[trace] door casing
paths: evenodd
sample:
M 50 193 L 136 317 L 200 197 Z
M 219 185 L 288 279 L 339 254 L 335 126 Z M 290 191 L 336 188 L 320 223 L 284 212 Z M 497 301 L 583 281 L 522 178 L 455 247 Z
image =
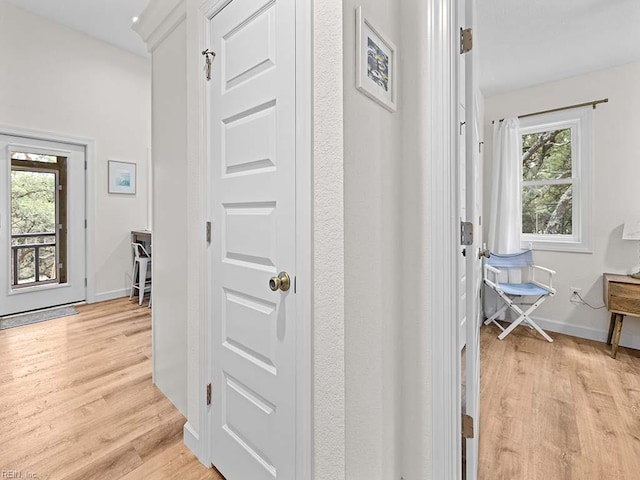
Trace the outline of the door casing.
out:
M 95 158 L 95 140 L 55 132 L 30 129 L 0 124 L 0 134 L 28 139 L 35 139 L 59 143 L 64 143 L 84 147 L 85 151 L 85 215 L 87 224 L 85 230 L 85 277 L 87 281 L 85 289 L 85 299 L 87 303 L 95 303 L 95 277 L 94 254 L 95 208 L 94 170 Z
M 445 0 L 441 2 L 427 2 L 427 25 L 429 76 L 429 106 L 425 115 L 430 119 L 429 138 L 430 185 L 425 185 L 424 197 L 427 203 L 431 228 L 429 234 L 430 253 L 423 268 L 438 273 L 438 280 L 430 282 L 428 304 L 424 309 L 425 316 L 430 320 L 429 352 L 425 352 L 430 380 L 428 425 L 423 425 L 419 433 L 431 436 L 429 457 L 430 462 L 420 473 L 427 479 L 450 479 L 461 478 L 461 406 L 460 398 L 461 378 L 459 339 L 460 282 L 458 282 L 459 230 L 459 197 L 456 166 L 459 136 L 457 70 L 460 35 L 458 21 L 458 0 Z
M 482 282 L 482 261 L 480 255 L 482 240 L 482 228 L 480 220 L 482 191 L 479 144 L 480 122 L 477 106 L 477 46 L 465 55 L 465 87 L 464 91 L 466 110 L 465 127 L 466 133 L 465 158 L 466 194 L 465 198 L 467 221 L 473 224 L 474 233 L 473 244 L 467 248 L 466 265 L 466 317 L 467 321 L 466 340 L 466 413 L 473 418 L 474 437 L 466 440 L 466 479 L 476 480 L 478 475 L 478 461 L 480 422 L 480 358 L 479 329 L 482 324 L 481 317 L 481 303 L 480 294 Z M 465 24 L 461 28 L 475 28 L 476 8 L 475 0 L 462 0 L 460 8 L 465 9 Z

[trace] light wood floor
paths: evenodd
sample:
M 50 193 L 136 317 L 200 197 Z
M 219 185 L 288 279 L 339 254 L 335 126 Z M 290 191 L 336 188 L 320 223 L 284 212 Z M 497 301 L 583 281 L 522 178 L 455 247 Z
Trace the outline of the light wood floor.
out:
M 640 352 L 621 348 L 615 360 L 611 358 L 605 344 L 553 333 L 554 343 L 549 343 L 528 328 L 520 327 L 503 341 L 497 340 L 498 330 L 494 325 L 481 328 L 481 404 L 479 470 L 481 480 L 640 480 Z
M 151 382 L 151 335 L 149 309 L 123 299 L 78 308 L 81 314 L 0 332 L 0 478 L 6 472 L 20 472 L 24 478 L 84 480 L 147 479 L 221 479 L 213 470 L 203 467 L 181 442 L 184 418 Z M 616 359 L 610 358 L 604 344 L 556 334 L 551 345 L 527 328 L 519 328 L 502 342 L 497 339 L 497 328 L 491 326 L 481 328 L 481 365 L 480 480 L 634 480 L 640 478 L 640 352 L 621 348 Z
M 186 420 L 151 382 L 151 329 L 149 309 L 127 299 L 79 307 L 80 314 L 36 324 L 0 331 L 0 478 L 11 478 L 12 472 L 20 472 L 23 478 L 80 480 L 99 479 L 186 479 L 222 479 L 217 474 L 201 465 L 182 443 L 182 428 Z

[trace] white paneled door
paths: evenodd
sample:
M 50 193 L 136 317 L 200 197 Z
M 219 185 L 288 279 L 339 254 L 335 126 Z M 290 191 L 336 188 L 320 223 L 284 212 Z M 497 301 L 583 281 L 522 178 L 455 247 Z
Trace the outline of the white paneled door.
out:
M 0 316 L 40 309 L 85 300 L 86 289 L 85 252 L 85 146 L 44 140 L 22 136 L 0 135 Z
M 233 0 L 209 20 L 206 46 L 216 54 L 207 86 L 208 104 L 209 205 L 213 226 L 209 270 L 211 289 L 209 293 L 213 344 L 212 361 L 213 395 L 211 418 L 211 459 L 216 468 L 229 480 L 294 479 L 296 462 L 296 359 L 297 321 L 295 295 L 296 213 L 295 168 L 296 137 L 295 94 L 295 0 Z

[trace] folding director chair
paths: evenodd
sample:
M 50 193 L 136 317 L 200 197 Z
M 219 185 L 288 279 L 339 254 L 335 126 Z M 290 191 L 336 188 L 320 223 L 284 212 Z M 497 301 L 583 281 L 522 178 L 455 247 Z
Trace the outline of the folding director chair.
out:
M 495 291 L 504 304 L 490 317 L 485 321 L 485 325 L 493 323 L 503 331 L 498 337 L 501 341 L 518 326 L 523 323 L 536 330 L 549 342 L 553 342 L 552 338 L 530 318 L 531 313 L 543 303 L 548 296 L 554 295 L 556 291 L 552 286 L 552 277 L 556 272 L 552 270 L 533 264 L 531 250 L 527 250 L 514 254 L 499 254 L 491 253 L 490 258 L 484 258 L 484 281 L 485 285 Z M 518 316 L 505 330 L 496 320 L 509 308 L 514 311 Z M 548 285 L 536 280 L 536 272 L 541 272 L 547 276 Z M 524 297 L 538 297 L 533 303 L 523 303 Z M 527 310 L 523 310 L 520 306 L 530 306 Z

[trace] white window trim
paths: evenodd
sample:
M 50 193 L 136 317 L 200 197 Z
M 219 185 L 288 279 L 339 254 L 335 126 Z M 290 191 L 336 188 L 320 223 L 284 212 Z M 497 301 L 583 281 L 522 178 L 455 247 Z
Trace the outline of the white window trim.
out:
M 521 248 L 531 248 L 539 250 L 592 253 L 592 224 L 591 220 L 592 202 L 593 168 L 592 127 L 592 107 L 585 107 L 527 117 L 520 120 L 520 143 L 522 135 L 555 129 L 572 128 L 572 181 L 573 195 L 572 224 L 573 236 L 525 234 L 521 233 Z M 520 193 L 519 203 L 522 199 L 522 162 L 519 162 Z M 518 211 L 522 212 L 521 202 Z

